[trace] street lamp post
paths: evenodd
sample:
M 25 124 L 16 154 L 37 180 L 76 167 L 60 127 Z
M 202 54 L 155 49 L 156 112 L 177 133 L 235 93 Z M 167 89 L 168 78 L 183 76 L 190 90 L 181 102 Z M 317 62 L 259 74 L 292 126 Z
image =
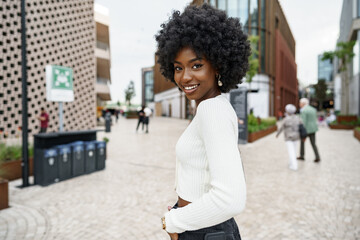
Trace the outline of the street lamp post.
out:
M 21 0 L 21 39 L 22 61 L 22 180 L 23 182 L 21 187 L 25 187 L 29 186 L 29 172 L 28 151 L 28 118 L 27 113 L 28 115 L 27 100 L 27 75 L 26 42 L 26 19 L 25 0 Z

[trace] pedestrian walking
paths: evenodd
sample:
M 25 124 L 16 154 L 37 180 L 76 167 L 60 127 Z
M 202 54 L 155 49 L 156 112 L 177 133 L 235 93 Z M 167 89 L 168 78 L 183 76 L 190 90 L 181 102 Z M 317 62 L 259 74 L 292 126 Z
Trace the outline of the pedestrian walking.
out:
M 315 154 L 315 158 L 314 162 L 320 162 L 320 158 L 316 144 L 315 140 L 315 134 L 318 130 L 316 109 L 313 107 L 309 105 L 309 102 L 307 98 L 301 98 L 299 104 L 301 109 L 300 110 L 300 115 L 305 128 L 307 133 L 307 137 L 309 137 L 311 144 Z M 300 152 L 300 156 L 296 159 L 301 160 L 305 160 L 304 157 L 305 152 L 304 145 L 306 138 L 305 138 L 301 140 Z
M 289 157 L 289 169 L 296 171 L 298 169 L 298 165 L 296 159 L 296 145 L 300 138 L 299 127 L 299 125 L 301 122 L 300 118 L 296 115 L 295 116 L 296 108 L 293 104 L 287 104 L 285 107 L 286 115 L 281 126 L 278 131 L 276 135 L 277 138 L 283 130 L 284 131 L 284 135 L 287 148 Z
M 149 118 L 152 114 L 152 112 L 150 108 L 146 107 L 144 109 L 144 119 L 143 119 L 146 129 L 146 133 L 150 132 L 148 130 L 149 120 L 150 120 Z
M 40 132 L 38 133 L 46 133 L 48 126 L 49 120 L 49 116 L 43 107 L 41 107 L 41 113 L 39 117 L 38 115 L 38 120 L 40 120 Z
M 162 219 L 162 225 L 173 240 L 180 239 L 184 240 L 209 239 L 241 239 L 238 227 L 233 217 L 239 214 L 245 208 L 246 194 L 246 187 L 242 163 L 238 147 L 238 130 L 237 115 L 226 97 L 221 94 L 236 88 L 246 73 L 249 66 L 250 45 L 247 39 L 247 35 L 243 33 L 238 19 L 227 17 L 225 12 L 214 8 L 207 4 L 199 6 L 188 6 L 181 15 L 179 11 L 173 12 L 172 17 L 164 24 L 156 37 L 158 48 L 156 53 L 163 75 L 176 84 L 189 100 L 195 100 L 197 108 L 193 119 L 177 142 L 176 149 L 176 182 L 175 187 L 178 200 L 174 207 L 168 207 L 168 211 Z
M 142 130 L 144 130 L 144 112 L 145 106 L 143 106 L 139 109 L 138 110 L 138 123 L 136 128 L 136 132 L 137 132 L 140 125 L 141 123 L 142 125 Z

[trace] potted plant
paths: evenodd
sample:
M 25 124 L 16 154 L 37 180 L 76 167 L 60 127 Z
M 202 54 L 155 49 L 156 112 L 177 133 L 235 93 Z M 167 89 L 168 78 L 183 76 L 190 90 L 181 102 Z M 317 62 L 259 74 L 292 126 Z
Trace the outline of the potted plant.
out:
M 0 210 L 4 209 L 9 207 L 9 195 L 8 180 L 0 177 Z M 0 165 L 2 164 L 2 160 L 0 158 Z M 2 170 L 0 168 L 0 175 L 2 174 Z
M 340 116 L 337 116 L 337 120 L 334 121 L 329 124 L 329 127 L 332 129 L 353 129 L 358 126 L 360 126 L 360 118 L 356 117 L 358 116 L 345 115 L 347 116 L 342 115 L 338 115 Z
M 9 181 L 21 178 L 22 174 L 22 169 L 21 165 L 22 161 L 21 157 L 22 153 L 22 146 L 20 145 L 16 145 L 8 146 L 4 143 L 0 143 L 0 163 L 1 161 L 0 168 L 0 176 L 1 178 L 9 180 Z M 32 175 L 33 173 L 33 147 L 29 147 L 29 174 Z
M 257 118 L 252 114 L 251 113 L 248 117 L 248 142 L 253 142 L 274 132 L 277 130 L 276 119 L 275 117 L 263 118 L 264 119 L 258 118 Z
M 356 127 L 354 130 L 354 137 L 360 141 L 360 127 Z

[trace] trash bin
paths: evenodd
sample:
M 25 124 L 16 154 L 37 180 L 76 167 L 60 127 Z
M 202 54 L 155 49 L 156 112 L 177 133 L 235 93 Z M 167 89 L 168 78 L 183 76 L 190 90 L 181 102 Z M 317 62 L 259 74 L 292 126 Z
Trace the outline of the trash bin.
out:
M 67 144 L 65 145 L 60 145 L 56 146 L 56 147 L 58 151 L 58 155 L 59 173 L 59 179 L 60 181 L 65 180 L 71 178 L 72 175 L 71 170 L 72 165 L 71 162 L 71 146 Z
M 83 141 L 75 141 L 77 142 L 70 143 L 70 144 L 72 151 L 71 157 L 72 165 L 72 175 L 73 177 L 78 176 L 84 174 L 85 170 L 84 148 L 84 144 Z
M 104 141 L 96 141 L 96 168 L 97 170 L 101 170 L 105 168 L 106 152 L 106 142 Z
M 90 141 L 88 142 L 84 142 L 85 150 L 85 172 L 88 173 L 94 172 L 96 169 L 96 150 L 95 146 L 96 142 L 94 141 Z
M 35 182 L 40 185 L 45 186 L 59 181 L 58 170 L 58 158 L 57 149 L 55 148 L 51 148 L 49 149 L 42 149 L 42 151 L 38 151 L 38 153 L 42 153 L 42 154 L 35 156 L 37 157 L 37 161 L 38 173 L 35 178 L 37 178 Z

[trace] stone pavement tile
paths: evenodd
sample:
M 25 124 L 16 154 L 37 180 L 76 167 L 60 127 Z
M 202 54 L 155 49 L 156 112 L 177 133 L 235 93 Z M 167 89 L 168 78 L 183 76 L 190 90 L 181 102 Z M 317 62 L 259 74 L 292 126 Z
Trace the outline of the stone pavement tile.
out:
M 135 133 L 137 120 L 126 120 L 122 118 L 112 128 L 112 133 L 98 132 L 98 139 L 109 137 L 107 166 L 105 170 L 82 176 L 45 187 L 33 186 L 23 189 L 15 188 L 21 181 L 11 181 L 10 186 L 10 208 L 0 212 L 0 239 L 119 239 L 123 240 L 142 239 L 156 240 L 169 239 L 167 234 L 161 229 L 160 218 L 166 210 L 167 206 L 175 203 L 177 197 L 174 190 L 175 162 L 175 143 L 189 122 L 185 120 L 162 118 L 150 118 L 149 135 L 142 132 Z M 309 141 L 305 142 L 305 162 L 299 162 L 299 170 L 295 172 L 287 170 L 288 155 L 283 137 L 276 138 L 274 133 L 254 143 L 240 146 L 247 182 L 247 204 L 245 210 L 236 218 L 243 240 L 282 239 L 360 239 L 360 166 L 358 162 L 360 154 L 359 144 L 353 137 L 350 131 L 334 131 L 321 127 L 316 136 L 318 146 L 322 161 L 318 165 L 313 162 L 314 156 Z

